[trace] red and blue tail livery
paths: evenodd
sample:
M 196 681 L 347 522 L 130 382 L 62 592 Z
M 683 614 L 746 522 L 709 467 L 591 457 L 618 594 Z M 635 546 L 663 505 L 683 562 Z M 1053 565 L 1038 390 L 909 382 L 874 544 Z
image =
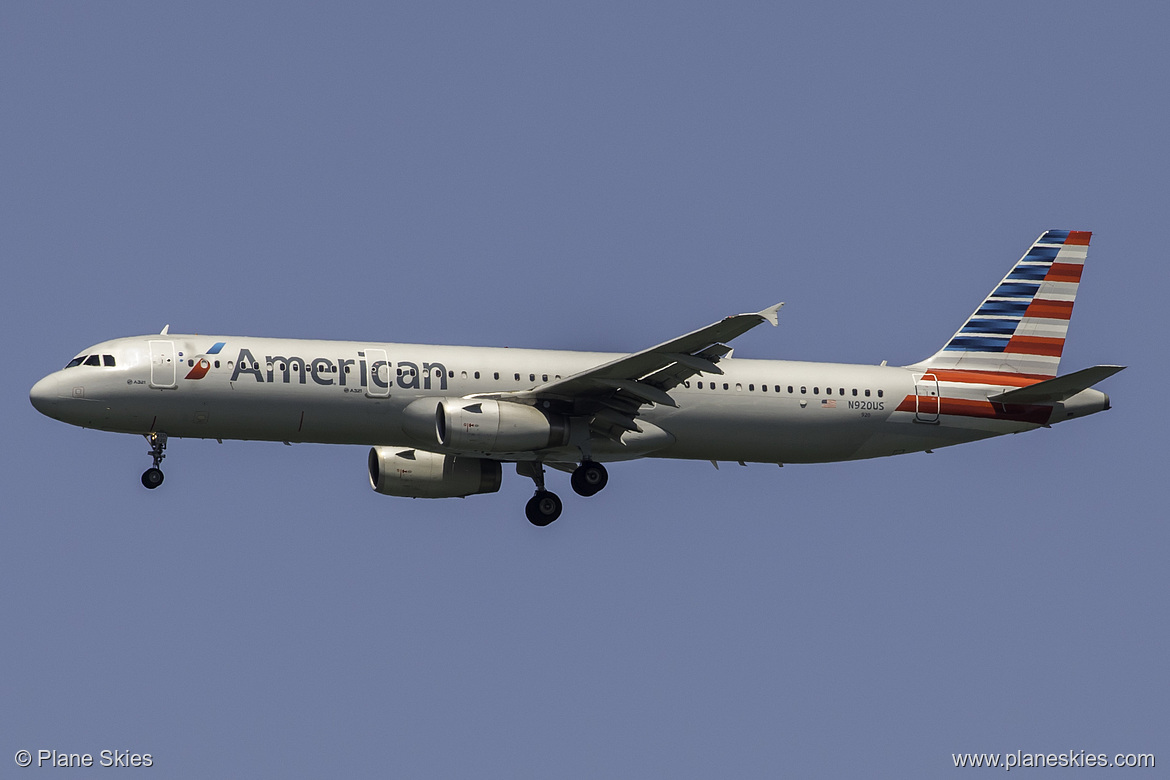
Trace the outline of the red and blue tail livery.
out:
M 1050 230 L 1043 233 L 945 346 L 925 362 L 927 368 L 1019 374 L 1047 379 L 1056 376 L 1092 233 L 1081 231 Z

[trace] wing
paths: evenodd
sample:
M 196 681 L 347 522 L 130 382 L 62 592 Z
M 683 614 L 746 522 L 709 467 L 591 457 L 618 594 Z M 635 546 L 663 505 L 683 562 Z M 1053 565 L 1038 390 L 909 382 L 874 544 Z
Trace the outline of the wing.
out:
M 627 431 L 642 432 L 635 421 L 643 405 L 650 404 L 678 406 L 668 391 L 698 373 L 723 374 L 717 362 L 733 351 L 724 343 L 765 322 L 777 325 L 780 303 L 759 312 L 731 316 L 700 329 L 639 352 L 630 354 L 571 376 L 543 384 L 528 390 L 477 396 L 529 404 L 552 402 L 572 415 L 591 415 L 590 428 L 592 433 L 617 441 Z

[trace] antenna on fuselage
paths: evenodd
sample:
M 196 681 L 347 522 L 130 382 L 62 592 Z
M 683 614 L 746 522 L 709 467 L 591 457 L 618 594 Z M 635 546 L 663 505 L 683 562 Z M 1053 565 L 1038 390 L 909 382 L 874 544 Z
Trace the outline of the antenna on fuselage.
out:
M 167 323 L 160 332 L 160 335 L 168 335 L 169 327 L 169 323 Z

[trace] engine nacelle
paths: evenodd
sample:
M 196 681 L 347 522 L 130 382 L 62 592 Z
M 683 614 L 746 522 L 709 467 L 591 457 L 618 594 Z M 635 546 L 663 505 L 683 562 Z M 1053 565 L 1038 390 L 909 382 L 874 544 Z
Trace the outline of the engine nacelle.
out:
M 492 400 L 452 398 L 415 400 L 404 411 L 404 429 L 414 438 L 424 444 L 434 443 L 453 450 L 508 453 L 533 451 L 567 445 L 569 437 L 569 425 L 565 418 L 546 415 L 534 407 L 522 404 Z
M 516 403 L 487 400 L 443 399 L 436 412 L 436 430 L 440 443 L 453 449 L 489 452 L 525 452 L 565 445 L 568 441 L 568 424 L 563 418 L 550 417 L 533 407 Z
M 502 483 L 502 468 L 500 462 L 486 459 L 461 457 L 430 452 L 424 450 L 393 447 L 373 447 L 370 451 L 368 461 L 370 484 L 376 492 L 387 495 L 418 498 L 439 498 L 462 497 L 475 494 L 498 492 Z

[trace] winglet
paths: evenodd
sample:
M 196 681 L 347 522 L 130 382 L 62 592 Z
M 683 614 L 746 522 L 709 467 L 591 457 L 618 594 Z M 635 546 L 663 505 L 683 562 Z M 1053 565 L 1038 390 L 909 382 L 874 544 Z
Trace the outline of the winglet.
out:
M 778 326 L 778 310 L 785 304 L 782 302 L 756 313 L 773 326 Z

